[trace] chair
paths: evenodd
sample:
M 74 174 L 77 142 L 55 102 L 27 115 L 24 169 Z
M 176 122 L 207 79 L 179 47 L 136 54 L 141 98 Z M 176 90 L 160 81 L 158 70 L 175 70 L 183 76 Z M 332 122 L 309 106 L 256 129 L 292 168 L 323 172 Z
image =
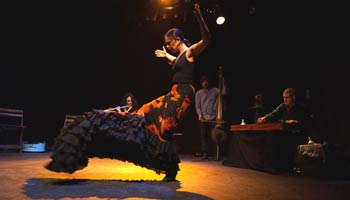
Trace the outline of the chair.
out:
M 24 111 L 19 109 L 5 108 L 0 108 L 0 136 L 1 140 L 0 144 L 0 148 L 9 149 L 19 149 L 19 152 L 22 152 L 23 138 L 23 133 L 25 128 L 24 123 Z

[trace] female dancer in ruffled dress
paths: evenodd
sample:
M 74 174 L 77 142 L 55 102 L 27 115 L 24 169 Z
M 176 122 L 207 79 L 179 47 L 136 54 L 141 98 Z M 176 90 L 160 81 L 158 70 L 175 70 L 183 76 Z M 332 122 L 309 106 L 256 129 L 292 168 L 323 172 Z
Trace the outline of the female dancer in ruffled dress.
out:
M 173 84 L 170 92 L 144 105 L 134 114 L 121 115 L 117 109 L 109 109 L 102 111 L 95 111 L 86 113 L 85 116 L 77 119 L 67 127 L 63 129 L 56 139 L 51 157 L 51 161 L 45 167 L 52 171 L 59 172 L 72 173 L 87 166 L 89 158 L 94 157 L 116 159 L 133 163 L 136 165 L 153 170 L 158 174 L 165 173 L 166 175 L 162 180 L 167 182 L 176 180 L 176 176 L 179 169 L 180 158 L 177 154 L 173 138 L 173 131 L 177 126 L 183 115 L 193 100 L 195 89 L 193 85 L 193 76 L 194 64 L 198 55 L 204 51 L 208 45 L 210 37 L 208 28 L 203 18 L 198 4 L 194 4 L 194 13 L 199 24 L 202 38 L 196 43 L 192 45 L 188 44 L 181 30 L 177 28 L 170 29 L 164 36 L 164 41 L 166 45 L 162 50 L 155 50 L 155 56 L 163 58 L 167 58 L 172 67 L 173 73 Z M 173 53 L 176 57 L 166 51 Z

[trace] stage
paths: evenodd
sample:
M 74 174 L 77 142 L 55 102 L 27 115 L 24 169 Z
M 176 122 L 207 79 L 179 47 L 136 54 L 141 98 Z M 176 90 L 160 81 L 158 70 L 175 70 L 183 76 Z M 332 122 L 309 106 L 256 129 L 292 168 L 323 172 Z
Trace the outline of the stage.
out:
M 180 171 L 177 177 L 178 181 L 166 183 L 161 181 L 164 175 L 158 175 L 152 171 L 128 163 L 115 160 L 94 158 L 90 159 L 88 167 L 73 174 L 55 173 L 47 170 L 43 167 L 49 160 L 50 152 L 39 153 L 0 152 L 0 170 L 1 176 L 0 199 L 6 200 L 47 199 L 199 199 L 208 200 L 212 199 L 223 200 L 237 199 L 242 200 L 252 199 L 256 200 L 303 199 L 343 199 L 350 194 L 350 180 L 334 180 L 305 176 L 298 174 L 281 174 L 275 175 L 254 170 L 225 166 L 219 161 L 212 160 L 202 161 L 191 155 L 181 155 Z

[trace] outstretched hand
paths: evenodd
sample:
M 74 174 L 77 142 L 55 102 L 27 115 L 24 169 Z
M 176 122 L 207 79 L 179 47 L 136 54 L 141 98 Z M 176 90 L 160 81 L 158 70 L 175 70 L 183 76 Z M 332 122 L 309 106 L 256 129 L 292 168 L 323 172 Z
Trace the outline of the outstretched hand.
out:
M 201 11 L 198 3 L 197 3 L 195 4 L 194 5 L 194 13 L 197 15 L 201 15 Z
M 163 45 L 163 50 L 158 49 L 156 50 L 155 51 L 155 56 L 158 57 L 166 57 L 167 52 L 165 47 Z

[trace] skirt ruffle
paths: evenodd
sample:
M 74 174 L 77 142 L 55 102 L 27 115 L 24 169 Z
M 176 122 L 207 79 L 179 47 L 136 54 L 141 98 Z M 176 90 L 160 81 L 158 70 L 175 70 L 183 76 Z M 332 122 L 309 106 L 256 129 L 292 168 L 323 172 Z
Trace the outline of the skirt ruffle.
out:
M 144 118 L 138 115 L 131 115 L 121 116 L 116 113 L 108 113 L 100 111 L 94 111 L 85 114 L 85 116 L 78 118 L 66 128 L 62 129 L 55 142 L 53 149 L 52 160 L 45 166 L 49 170 L 57 172 L 73 173 L 78 170 L 85 168 L 88 164 L 88 159 L 93 157 L 117 159 L 122 161 L 134 163 L 136 165 L 155 171 L 157 174 L 164 173 L 169 170 L 179 170 L 178 164 L 180 160 L 176 152 L 176 144 L 171 140 L 164 142 L 160 141 L 158 136 L 145 127 L 145 123 Z

